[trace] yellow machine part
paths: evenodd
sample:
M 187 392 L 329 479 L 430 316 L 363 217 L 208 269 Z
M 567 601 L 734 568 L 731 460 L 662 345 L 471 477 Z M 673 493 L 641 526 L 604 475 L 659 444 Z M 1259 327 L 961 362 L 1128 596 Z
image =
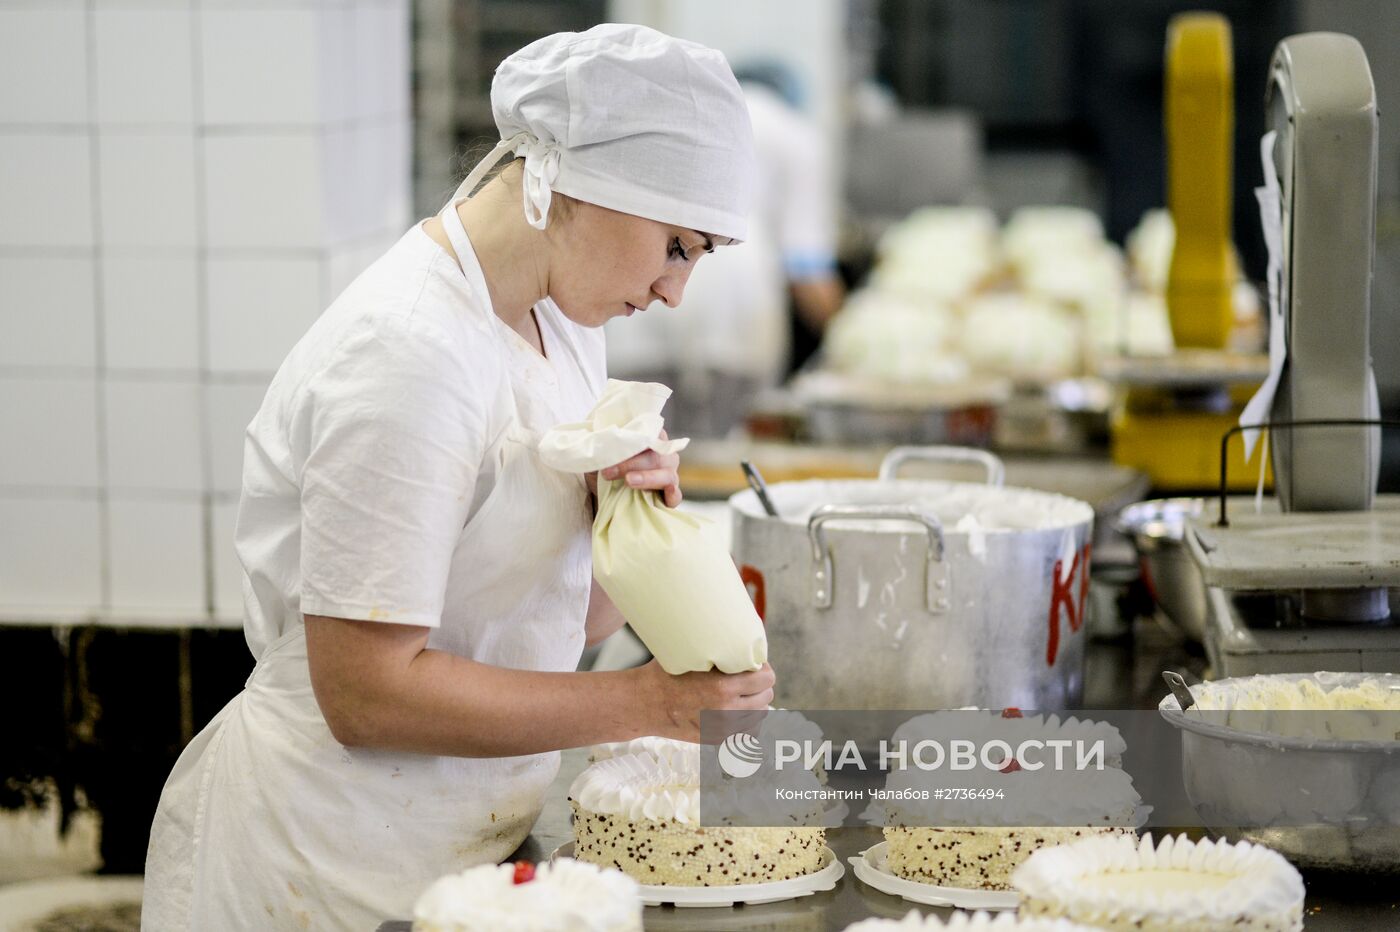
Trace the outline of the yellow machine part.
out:
M 1166 52 L 1165 124 L 1168 204 L 1177 230 L 1166 295 L 1173 336 L 1178 348 L 1224 349 L 1233 326 L 1232 287 L 1239 275 L 1231 237 L 1232 156 L 1234 123 L 1232 41 L 1228 19 L 1216 13 L 1195 12 L 1177 15 L 1169 23 Z M 1220 480 L 1220 438 L 1234 425 L 1256 385 L 1233 385 L 1229 411 L 1201 412 L 1179 404 L 1169 388 L 1131 387 L 1111 423 L 1113 461 L 1147 472 L 1160 492 L 1216 489 Z M 1252 490 L 1258 482 L 1259 451 L 1252 465 L 1244 463 L 1242 440 L 1232 438 L 1228 460 L 1229 487 L 1234 491 Z
M 1231 391 L 1231 408 L 1219 413 L 1178 410 L 1172 407 L 1169 396 L 1146 389 L 1134 389 L 1114 413 L 1111 428 L 1112 458 L 1116 463 L 1141 470 L 1151 477 L 1154 488 L 1163 492 L 1202 491 L 1218 488 L 1220 480 L 1220 442 L 1223 435 L 1237 425 L 1245 403 L 1255 390 L 1255 386 L 1245 385 Z M 1253 461 L 1246 463 L 1242 438 L 1237 435 L 1230 439 L 1228 453 L 1228 488 L 1233 491 L 1252 491 L 1256 488 L 1263 444 L 1256 444 Z M 1265 462 L 1265 488 L 1272 488 L 1272 471 Z
M 1167 287 L 1167 305 L 1177 347 L 1224 348 L 1233 322 L 1230 291 L 1237 274 L 1231 244 L 1232 145 L 1234 124 L 1232 43 L 1229 21 L 1217 13 L 1195 12 L 1176 15 L 1169 23 L 1166 56 L 1165 124 L 1168 202 L 1177 232 Z

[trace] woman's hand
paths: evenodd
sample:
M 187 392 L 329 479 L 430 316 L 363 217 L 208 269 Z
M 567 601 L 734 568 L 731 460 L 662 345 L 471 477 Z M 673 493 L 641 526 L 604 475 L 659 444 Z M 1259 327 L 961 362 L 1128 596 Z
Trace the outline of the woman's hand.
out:
M 766 663 L 757 671 L 734 674 L 725 674 L 717 671 L 695 672 L 678 675 L 667 674 L 656 660 L 634 670 L 640 681 L 638 698 L 643 708 L 653 710 L 654 723 L 647 733 L 694 742 L 700 741 L 700 713 L 705 710 L 762 711 L 772 704 L 775 675 L 771 667 Z
M 680 459 L 679 454 L 659 454 L 649 449 L 623 462 L 602 470 L 599 475 L 605 480 L 622 479 L 630 488 L 661 491 L 665 505 L 673 508 L 678 506 L 683 499 L 679 484 L 678 470 Z M 660 434 L 661 440 L 669 439 L 663 428 Z

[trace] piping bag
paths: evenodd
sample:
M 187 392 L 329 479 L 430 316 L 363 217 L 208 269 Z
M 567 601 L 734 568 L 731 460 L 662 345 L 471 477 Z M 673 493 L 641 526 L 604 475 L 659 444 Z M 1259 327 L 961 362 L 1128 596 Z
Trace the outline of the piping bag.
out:
M 664 670 L 672 675 L 714 669 L 729 674 L 759 669 L 768 657 L 763 625 L 727 549 L 720 528 L 709 518 L 666 507 L 655 491 L 630 488 L 622 481 L 598 479 L 598 508 L 592 531 L 593 575 Z M 683 450 L 688 439 L 659 439 L 664 422 L 660 412 L 672 391 L 662 384 L 610 380 L 587 421 L 557 426 L 542 437 L 539 450 L 544 463 L 559 471 L 580 474 L 611 467 L 648 449 L 665 455 Z

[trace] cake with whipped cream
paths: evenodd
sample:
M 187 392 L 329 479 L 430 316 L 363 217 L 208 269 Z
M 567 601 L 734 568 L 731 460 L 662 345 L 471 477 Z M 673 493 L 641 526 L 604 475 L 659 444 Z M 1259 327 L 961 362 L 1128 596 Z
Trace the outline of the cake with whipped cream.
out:
M 1126 745 L 1117 729 L 1107 723 L 1038 715 L 1024 718 L 1015 709 L 971 718 L 969 710 L 918 715 L 897 729 L 891 743 L 910 745 L 920 741 L 948 741 L 956 737 L 996 738 L 1015 748 L 1030 738 L 1051 738 L 1101 745 L 1103 769 L 1024 773 L 1014 760 L 998 771 L 978 770 L 969 780 L 977 789 L 998 794 L 988 799 L 950 799 L 940 802 L 935 795 L 950 779 L 945 771 L 906 767 L 892 770 L 885 780 L 888 799 L 872 803 L 862 815 L 867 822 L 882 825 L 886 843 L 885 866 L 896 877 L 937 886 L 1010 891 L 1012 871 L 1038 850 L 1098 836 L 1134 836 L 1145 814 L 1131 776 L 1120 768 Z
M 1122 827 L 992 827 L 888 827 L 883 831 L 887 843 L 886 866 L 897 877 L 943 887 L 1010 891 L 1012 871 L 1036 851 L 1090 837 L 1136 835 L 1133 829 Z
M 619 872 L 565 857 L 537 867 L 527 862 L 477 866 L 436 880 L 420 897 L 414 907 L 413 932 L 641 932 L 643 907 L 637 882 Z
M 699 745 L 692 748 L 668 747 L 662 755 L 645 750 L 597 761 L 581 773 L 568 792 L 573 811 L 574 858 L 590 863 L 615 868 L 646 885 L 721 886 L 789 880 L 816 872 L 821 866 L 825 832 L 819 825 L 820 807 L 790 808 L 773 813 L 770 827 L 703 826 L 699 819 L 701 780 Z M 801 771 L 789 778 L 817 788 L 819 784 L 810 772 Z M 761 801 L 756 794 L 752 802 L 729 810 L 755 813 Z M 741 789 L 729 783 L 711 788 L 716 793 L 742 793 Z M 773 797 L 771 784 L 760 780 L 756 792 Z
M 874 918 L 863 920 L 846 927 L 845 932 L 939 932 L 943 930 L 950 932 L 1093 932 L 1092 928 L 1062 919 L 1020 916 L 1012 912 L 991 913 L 980 911 L 974 913 L 956 912 L 946 922 L 935 915 L 922 915 L 912 910 L 901 919 Z
M 589 763 L 595 763 L 617 757 L 635 754 L 650 754 L 668 760 L 678 755 L 696 754 L 700 750 L 697 743 L 658 736 L 644 736 L 627 741 L 600 743 L 589 748 Z
M 1247 842 L 1231 843 L 1221 840 L 1192 841 L 1183 836 L 1167 836 L 1155 844 L 1150 834 L 1137 841 L 1127 838 L 1096 838 L 1038 852 L 1013 873 L 1013 884 L 1022 896 L 1021 913 L 1032 916 L 1061 917 L 1102 929 L 1150 932 L 1208 932 L 1225 928 L 1245 932 L 1292 932 L 1303 929 L 1304 884 L 1296 868 L 1274 850 Z

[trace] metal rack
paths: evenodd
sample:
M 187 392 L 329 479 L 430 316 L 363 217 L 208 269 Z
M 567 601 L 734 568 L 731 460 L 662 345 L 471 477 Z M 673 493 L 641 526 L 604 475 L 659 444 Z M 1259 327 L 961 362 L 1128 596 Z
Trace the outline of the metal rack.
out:
M 463 164 L 465 154 L 475 142 L 497 138 L 489 100 L 491 80 L 497 66 L 509 53 L 553 32 L 583 30 L 606 19 L 606 0 L 414 0 L 413 11 L 415 142 L 414 169 L 415 209 L 420 217 L 436 212 L 471 165 Z

